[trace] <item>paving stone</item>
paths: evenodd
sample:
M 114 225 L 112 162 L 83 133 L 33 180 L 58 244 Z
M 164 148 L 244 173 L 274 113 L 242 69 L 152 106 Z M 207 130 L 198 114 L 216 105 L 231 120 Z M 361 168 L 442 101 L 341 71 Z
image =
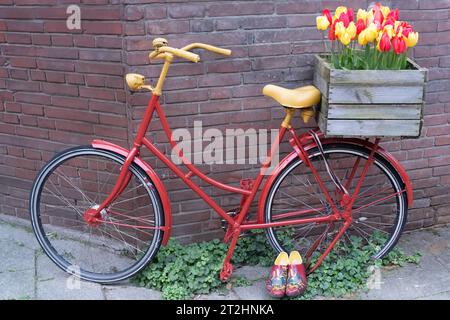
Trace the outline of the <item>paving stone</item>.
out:
M 40 280 L 36 281 L 36 298 L 40 300 L 100 300 L 105 299 L 102 290 L 101 285 L 87 282 L 71 277 L 59 278 Z
M 271 300 L 274 299 L 270 297 L 267 292 L 265 288 L 265 282 L 263 281 L 258 281 L 247 287 L 237 287 L 233 289 L 239 299 L 246 300 Z
M 0 300 L 11 299 L 19 300 L 22 299 L 26 300 L 35 298 L 34 275 L 34 269 L 28 269 L 30 270 L 18 271 L 4 271 L 0 273 Z
M 266 267 L 256 266 L 244 266 L 237 269 L 233 272 L 233 276 L 237 276 L 246 278 L 247 279 L 253 281 L 253 280 L 266 279 L 268 276 L 270 272 L 270 268 Z
M 442 292 L 428 296 L 418 298 L 418 300 L 450 300 L 450 291 L 445 291 L 447 292 Z
M 13 271 L 34 270 L 35 261 L 35 250 L 33 250 L 16 243 L 9 240 L 0 240 L 0 272 Z
M 238 300 L 239 298 L 236 293 L 235 293 L 232 291 L 228 291 L 223 293 L 216 292 L 206 295 L 199 295 L 195 297 L 194 296 L 194 300 Z
M 132 286 L 104 286 L 103 291 L 107 300 L 158 300 L 162 299 L 161 294 L 159 291 L 143 288 Z
M 0 216 L 0 241 L 9 241 L 22 246 L 32 249 L 39 249 L 40 246 L 35 237 L 31 229 L 31 223 L 24 224 L 27 222 L 22 221 L 20 226 L 16 226 L 12 224 L 15 221 L 10 218 L 5 219 L 4 216 Z

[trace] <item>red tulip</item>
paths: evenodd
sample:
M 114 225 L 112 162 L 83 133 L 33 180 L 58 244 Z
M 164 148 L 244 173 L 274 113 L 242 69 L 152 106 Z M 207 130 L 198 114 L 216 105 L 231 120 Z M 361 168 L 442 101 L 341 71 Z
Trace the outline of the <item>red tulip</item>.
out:
M 350 21 L 350 22 L 353 21 L 354 21 L 354 10 L 352 8 L 348 8 L 347 10 L 347 14 Z
M 332 17 L 331 13 L 329 9 L 324 9 L 322 15 L 325 16 L 327 18 L 331 26 L 332 22 L 333 24 Z
M 392 45 L 396 54 L 398 55 L 403 53 L 407 50 L 407 46 L 402 36 L 398 37 L 394 37 L 394 38 L 392 41 Z M 381 49 L 381 44 L 380 47 Z
M 337 39 L 335 34 L 336 26 L 336 25 L 338 21 L 336 19 L 335 22 L 330 25 L 329 32 L 329 40 L 333 41 Z
M 406 36 L 404 37 L 408 38 L 409 34 L 414 31 L 413 27 L 409 24 L 405 22 L 402 22 L 400 25 L 401 28 L 402 26 L 402 32 L 403 36 Z
M 383 25 L 383 28 L 388 25 L 392 25 L 390 26 L 395 27 L 395 22 L 396 22 L 392 17 L 388 17 L 385 21 Z
M 382 14 L 381 10 L 377 10 L 374 14 L 374 22 L 377 26 L 379 31 L 380 30 L 383 28 L 383 23 L 384 19 L 383 12 Z
M 387 19 L 391 19 L 395 21 L 398 21 L 399 19 L 399 9 L 397 8 L 396 10 L 392 10 L 389 14 L 387 18 Z
M 391 47 L 391 42 L 388 34 L 386 33 L 388 32 L 384 32 L 379 43 L 379 47 L 380 51 L 385 52 L 386 52 L 390 51 Z
M 349 16 L 345 13 L 341 13 L 341 14 L 338 20 L 341 22 L 343 22 L 345 28 L 347 28 L 350 22 Z
M 359 19 L 357 22 L 356 26 L 357 30 L 357 35 L 359 35 L 366 27 L 365 21 L 363 19 Z

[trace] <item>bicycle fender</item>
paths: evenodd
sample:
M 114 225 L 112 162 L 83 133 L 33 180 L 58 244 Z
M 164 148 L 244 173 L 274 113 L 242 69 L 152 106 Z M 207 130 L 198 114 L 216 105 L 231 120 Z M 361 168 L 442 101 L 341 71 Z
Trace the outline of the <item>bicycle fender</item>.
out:
M 293 151 L 282 159 L 266 181 L 262 190 L 258 205 L 258 223 L 263 223 L 264 219 L 265 201 L 272 186 L 276 178 L 285 167 L 298 156 L 297 151 Z M 392 165 L 399 174 L 405 186 L 406 193 L 407 195 L 408 207 L 411 207 L 413 203 L 413 190 L 411 182 L 404 167 L 400 163 L 392 154 L 378 145 L 377 153 L 384 159 Z M 350 138 L 345 139 L 339 138 L 329 138 L 321 140 L 322 145 L 337 143 L 344 143 L 356 145 L 372 149 L 375 145 L 371 142 L 366 140 Z M 304 146 L 305 151 L 308 151 L 318 146 L 312 141 Z
M 160 196 L 163 208 L 164 214 L 164 222 L 165 224 L 163 228 L 164 232 L 162 242 L 163 246 L 166 246 L 169 239 L 172 227 L 172 221 L 171 208 L 169 198 L 166 190 L 160 179 L 153 169 L 145 162 L 141 158 L 137 157 L 134 159 L 134 163 L 144 170 L 151 180 L 155 189 L 156 189 Z M 113 152 L 121 155 L 126 157 L 130 151 L 127 149 L 106 141 L 100 140 L 93 140 L 91 144 L 93 148 L 105 150 Z

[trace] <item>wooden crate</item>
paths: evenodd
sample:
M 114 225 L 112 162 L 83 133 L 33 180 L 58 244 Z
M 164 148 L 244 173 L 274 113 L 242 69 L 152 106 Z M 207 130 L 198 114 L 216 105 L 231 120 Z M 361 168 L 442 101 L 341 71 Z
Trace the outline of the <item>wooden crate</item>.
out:
M 326 56 L 316 56 L 314 79 L 314 85 L 322 92 L 322 100 L 317 120 L 320 129 L 328 136 L 391 137 L 416 137 L 420 136 L 423 120 L 423 111 L 425 96 L 425 87 L 427 79 L 427 69 L 422 68 L 410 59 L 409 63 L 414 68 L 410 70 L 342 70 L 334 69 L 327 61 Z

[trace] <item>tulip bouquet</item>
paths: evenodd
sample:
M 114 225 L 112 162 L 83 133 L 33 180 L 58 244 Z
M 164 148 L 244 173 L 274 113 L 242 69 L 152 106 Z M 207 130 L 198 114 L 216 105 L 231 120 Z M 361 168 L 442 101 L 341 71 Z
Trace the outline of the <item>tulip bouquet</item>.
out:
M 359 9 L 356 15 L 356 23 L 353 9 L 341 6 L 337 8 L 334 15 L 326 8 L 321 15 L 316 20 L 318 30 L 328 31 L 328 38 L 331 42 L 331 62 L 337 69 L 360 70 L 400 70 L 408 68 L 407 55 L 408 48 L 414 47 L 418 43 L 419 36 L 412 26 L 406 22 L 399 20 L 399 9 L 391 10 L 390 8 L 377 3 L 374 7 L 368 10 Z

